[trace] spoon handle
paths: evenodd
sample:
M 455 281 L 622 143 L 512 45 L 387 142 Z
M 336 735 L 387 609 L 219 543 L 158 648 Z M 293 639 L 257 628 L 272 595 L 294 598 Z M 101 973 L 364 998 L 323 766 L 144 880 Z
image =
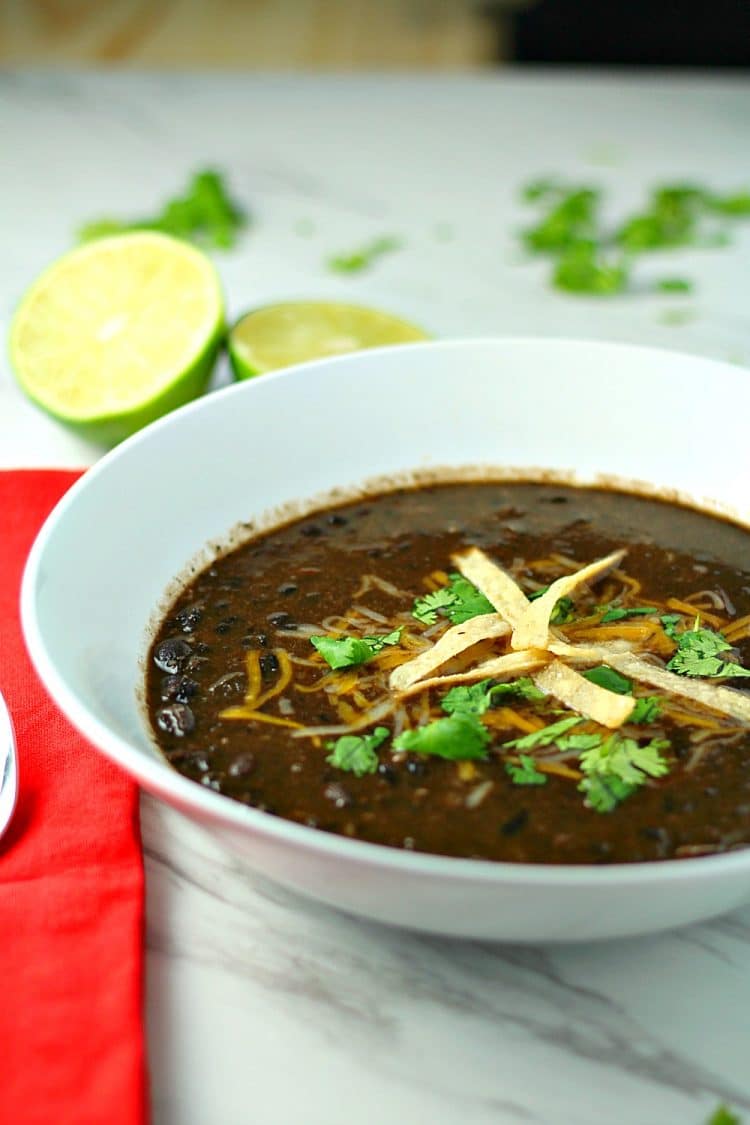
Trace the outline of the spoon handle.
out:
M 2 694 L 0 692 L 0 837 L 11 820 L 16 804 L 18 789 L 17 755 L 14 730 L 8 709 Z

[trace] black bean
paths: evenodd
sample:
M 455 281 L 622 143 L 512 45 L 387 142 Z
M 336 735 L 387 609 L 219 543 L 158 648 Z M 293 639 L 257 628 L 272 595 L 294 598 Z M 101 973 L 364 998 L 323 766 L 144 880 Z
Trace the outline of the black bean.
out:
M 182 703 L 186 703 L 195 695 L 199 688 L 199 684 L 187 676 L 178 674 L 169 674 L 162 679 L 160 690 L 161 699 L 165 701 L 176 701 Z
M 406 768 L 408 773 L 413 776 L 422 777 L 428 773 L 428 766 L 422 759 L 416 758 L 411 758 L 407 761 Z
M 228 767 L 227 772 L 229 776 L 235 778 L 248 776 L 253 771 L 255 764 L 255 759 L 253 754 L 249 751 L 236 755 Z
M 277 587 L 277 592 L 281 595 L 290 595 L 296 593 L 299 587 L 293 582 L 288 582 L 282 584 Z
M 177 623 L 185 633 L 192 633 L 200 622 L 202 617 L 202 607 L 194 604 L 185 607 L 178 612 L 175 619 Z
M 179 763 L 183 768 L 195 770 L 199 772 L 206 772 L 210 767 L 210 759 L 204 751 L 192 750 L 179 750 L 168 753 L 169 761 L 174 764 Z
M 267 619 L 269 623 L 278 629 L 289 629 L 293 630 L 297 627 L 296 623 L 287 612 L 279 611 L 268 615 Z
M 323 530 L 316 524 L 309 524 L 301 528 L 301 533 L 304 537 L 313 538 L 319 537 L 323 534 Z
M 353 805 L 353 798 L 350 792 L 339 782 L 332 782 L 327 785 L 324 790 L 324 796 L 333 802 L 337 808 L 344 808 Z
M 260 657 L 259 662 L 261 673 L 264 679 L 270 678 L 279 672 L 279 662 L 274 653 L 269 652 L 264 654 Z
M 332 513 L 327 520 L 328 524 L 334 526 L 345 526 L 348 522 L 347 518 L 338 513 Z
M 390 784 L 396 784 L 398 777 L 396 770 L 387 763 L 381 762 L 378 764 L 377 771 L 378 775 L 380 776 Z
M 156 712 L 156 721 L 160 729 L 166 733 L 179 737 L 189 734 L 195 727 L 195 717 L 190 707 L 183 703 L 174 702 Z
M 160 669 L 168 673 L 177 673 L 181 671 L 192 652 L 190 644 L 182 637 L 164 639 L 155 649 L 153 655 L 153 661 Z
M 211 650 L 211 646 L 203 642 L 199 642 L 194 645 L 194 650 L 197 655 L 204 655 L 208 654 Z
M 269 638 L 267 634 L 262 632 L 254 633 L 251 632 L 242 637 L 240 642 L 243 649 L 249 650 L 267 647 L 269 643 Z
M 239 619 L 235 614 L 224 619 L 215 625 L 214 630 L 217 634 L 224 635 L 230 632 L 233 626 L 237 623 Z
M 529 819 L 529 815 L 526 809 L 522 809 L 502 825 L 500 830 L 504 836 L 513 836 L 522 830 L 526 825 Z

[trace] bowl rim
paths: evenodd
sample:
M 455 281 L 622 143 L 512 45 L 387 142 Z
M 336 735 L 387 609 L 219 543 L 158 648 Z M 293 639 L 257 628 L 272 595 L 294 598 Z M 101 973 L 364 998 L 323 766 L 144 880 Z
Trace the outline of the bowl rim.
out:
M 49 695 L 72 725 L 101 753 L 150 792 L 192 814 L 226 828 L 272 838 L 275 842 L 340 860 L 435 879 L 496 885 L 517 884 L 552 885 L 556 888 L 656 886 L 686 879 L 693 882 L 750 870 L 750 846 L 730 852 L 678 859 L 604 864 L 549 864 L 471 859 L 403 849 L 347 837 L 304 825 L 241 803 L 204 787 L 174 771 L 164 759 L 149 756 L 101 722 L 66 684 L 49 653 L 35 608 L 37 583 L 49 539 L 80 495 L 115 463 L 163 429 L 179 423 L 181 417 L 207 409 L 216 399 L 252 393 L 256 379 L 245 379 L 217 389 L 151 423 L 103 455 L 68 490 L 46 518 L 33 543 L 22 576 L 20 600 L 22 630 L 31 661 Z M 671 362 L 679 361 L 737 373 L 740 366 L 726 361 L 665 348 L 575 337 L 506 335 L 457 338 L 411 342 L 318 359 L 262 375 L 262 383 L 300 377 L 321 367 L 347 366 L 367 355 L 406 352 L 413 349 L 443 351 L 513 346 L 610 352 L 669 356 Z

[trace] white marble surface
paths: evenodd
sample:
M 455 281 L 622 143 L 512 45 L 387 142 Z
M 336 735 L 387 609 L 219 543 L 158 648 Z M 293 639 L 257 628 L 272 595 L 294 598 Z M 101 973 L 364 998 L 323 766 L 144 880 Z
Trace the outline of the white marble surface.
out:
M 77 224 L 103 213 L 138 214 L 180 186 L 190 169 L 210 163 L 223 166 L 256 220 L 236 251 L 216 257 L 232 315 L 261 302 L 296 296 L 336 295 L 390 307 L 444 336 L 507 333 L 553 334 L 639 341 L 750 364 L 750 320 L 747 302 L 750 224 L 723 250 L 675 254 L 644 263 L 639 275 L 688 274 L 699 284 L 687 299 L 638 294 L 609 301 L 567 298 L 546 287 L 543 265 L 523 264 L 513 233 L 526 218 L 516 201 L 518 184 L 538 173 L 557 172 L 609 186 L 613 210 L 633 204 L 653 180 L 698 178 L 728 190 L 749 180 L 750 84 L 743 79 L 506 72 L 478 78 L 114 75 L 17 73 L 0 75 L 0 327 L 5 337 L 14 304 L 40 267 L 68 247 Z M 377 1125 L 384 1120 L 420 1125 L 601 1125 L 700 1125 L 722 1098 L 750 1116 L 750 909 L 674 934 L 587 947 L 504 947 L 415 936 L 347 918 L 270 886 L 239 879 L 231 859 L 189 823 L 150 799 L 143 799 L 143 837 L 147 871 L 147 1015 L 155 1125 Z M 21 397 L 0 359 L 0 466 L 90 464 L 101 452 L 67 435 Z M 406 247 L 361 276 L 340 278 L 325 271 L 324 258 L 386 232 L 404 236 Z M 684 309 L 688 320 L 679 325 L 664 323 L 667 309 Z M 453 231 L 446 241 L 435 230 L 447 222 Z

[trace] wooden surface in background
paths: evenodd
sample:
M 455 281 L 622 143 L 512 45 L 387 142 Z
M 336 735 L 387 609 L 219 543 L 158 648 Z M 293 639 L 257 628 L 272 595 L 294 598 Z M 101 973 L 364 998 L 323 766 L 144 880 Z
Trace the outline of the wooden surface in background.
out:
M 492 65 L 504 56 L 502 20 L 474 0 L 0 0 L 0 64 L 109 65 L 162 68 L 195 67 L 223 67 L 257 69 L 365 69 L 372 68 L 462 69 Z

